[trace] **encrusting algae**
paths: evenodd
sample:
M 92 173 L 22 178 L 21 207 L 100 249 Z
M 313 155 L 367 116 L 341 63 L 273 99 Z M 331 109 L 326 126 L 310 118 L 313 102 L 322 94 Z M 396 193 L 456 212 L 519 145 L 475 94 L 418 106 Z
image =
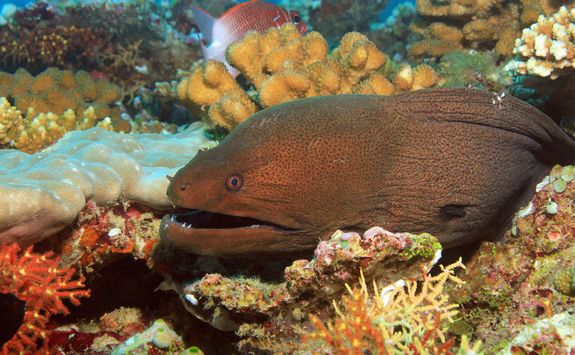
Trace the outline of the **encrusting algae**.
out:
M 341 38 L 339 46 L 329 53 L 327 43 L 321 34 L 313 31 L 302 36 L 292 24 L 286 24 L 279 28 L 272 28 L 264 33 L 250 32 L 242 39 L 229 46 L 226 54 L 228 62 L 242 73 L 255 88 L 255 92 L 245 91 L 227 71 L 222 63 L 208 60 L 196 66 L 188 77 L 182 80 L 178 87 L 178 98 L 188 106 L 209 106 L 208 116 L 213 123 L 230 130 L 261 108 L 268 107 L 295 99 L 314 96 L 352 93 L 390 95 L 403 91 L 410 91 L 435 86 L 440 78 L 430 66 L 423 65 L 413 68 L 407 65 L 402 68 L 394 79 L 395 85 L 387 78 L 385 67 L 391 60 L 364 35 L 356 32 L 349 32 Z

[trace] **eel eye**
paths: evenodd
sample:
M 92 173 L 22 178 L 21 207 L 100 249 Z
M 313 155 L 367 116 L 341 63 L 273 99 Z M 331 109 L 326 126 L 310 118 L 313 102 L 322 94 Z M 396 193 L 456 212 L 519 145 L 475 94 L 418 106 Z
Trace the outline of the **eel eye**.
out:
M 298 15 L 294 15 L 292 18 L 292 22 L 297 25 L 298 24 L 301 22 L 301 17 Z
M 227 190 L 231 192 L 235 192 L 239 191 L 242 187 L 243 183 L 243 178 L 239 175 L 230 175 L 226 180 L 226 181 L 225 185 Z

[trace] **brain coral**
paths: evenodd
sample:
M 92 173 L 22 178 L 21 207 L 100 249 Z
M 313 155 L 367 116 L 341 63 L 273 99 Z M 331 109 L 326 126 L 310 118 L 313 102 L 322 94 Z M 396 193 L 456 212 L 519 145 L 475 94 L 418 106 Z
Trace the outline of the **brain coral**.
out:
M 258 92 L 246 92 L 227 71 L 221 62 L 207 61 L 196 66 L 190 75 L 181 82 L 178 88 L 178 98 L 188 106 L 209 106 L 209 116 L 212 122 L 227 129 L 232 129 L 260 108 L 271 106 L 294 99 L 313 96 L 354 93 L 390 95 L 401 90 L 413 90 L 436 85 L 438 81 L 438 75 L 428 66 L 403 70 L 400 77 L 395 78 L 395 86 L 385 75 L 385 67 L 389 60 L 365 35 L 355 32 L 348 33 L 341 38 L 339 46 L 329 53 L 326 40 L 317 32 L 311 32 L 303 36 L 297 30 L 293 24 L 287 24 L 279 28 L 271 28 L 265 33 L 249 32 L 240 40 L 230 45 L 226 53 L 227 61 L 242 73 Z
M 109 204 L 119 201 L 133 201 L 156 209 L 168 208 L 170 204 L 165 193 L 168 183 L 166 175 L 173 174 L 193 157 L 197 151 L 210 143 L 202 129 L 202 124 L 198 123 L 183 132 L 173 135 L 151 134 L 121 134 L 96 128 L 68 133 L 54 145 L 42 152 L 30 155 L 17 150 L 7 149 L 0 150 L 0 196 L 4 197 L 0 208 L 0 243 L 17 241 L 24 246 L 41 240 L 63 229 L 73 221 L 89 200 L 101 205 Z

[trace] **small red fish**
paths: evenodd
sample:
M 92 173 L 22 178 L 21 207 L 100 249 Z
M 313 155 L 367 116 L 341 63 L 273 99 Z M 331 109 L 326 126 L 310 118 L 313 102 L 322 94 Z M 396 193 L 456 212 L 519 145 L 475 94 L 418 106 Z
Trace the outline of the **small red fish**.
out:
M 205 59 L 212 59 L 220 61 L 224 63 L 232 75 L 236 76 L 239 72 L 227 63 L 225 56 L 226 48 L 232 43 L 242 38 L 248 31 L 253 30 L 263 32 L 272 27 L 279 27 L 285 23 L 291 22 L 295 24 L 298 29 L 303 35 L 307 30 L 307 25 L 301 18 L 300 14 L 296 11 L 288 11 L 273 4 L 256 0 L 252 0 L 237 5 L 225 12 L 221 17 L 217 19 L 204 10 L 196 6 L 191 6 L 195 21 L 203 36 L 202 42 L 202 51 Z

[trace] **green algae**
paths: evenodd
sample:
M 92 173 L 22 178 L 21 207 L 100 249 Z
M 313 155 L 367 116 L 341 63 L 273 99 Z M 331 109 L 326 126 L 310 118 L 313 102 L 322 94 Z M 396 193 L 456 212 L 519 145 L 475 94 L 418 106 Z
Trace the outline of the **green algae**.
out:
M 562 170 L 561 179 L 567 182 L 568 182 L 572 181 L 575 177 L 575 166 L 573 165 L 569 165 L 571 166 L 565 166 Z
M 435 237 L 430 234 L 426 233 L 415 235 L 411 235 L 410 238 L 413 244 L 410 248 L 408 248 L 400 253 L 401 257 L 406 257 L 409 261 L 413 258 L 433 258 L 436 254 L 436 253 L 442 249 L 441 245 Z
M 567 182 L 561 178 L 553 182 L 553 188 L 556 193 L 562 193 L 566 190 L 567 186 Z

